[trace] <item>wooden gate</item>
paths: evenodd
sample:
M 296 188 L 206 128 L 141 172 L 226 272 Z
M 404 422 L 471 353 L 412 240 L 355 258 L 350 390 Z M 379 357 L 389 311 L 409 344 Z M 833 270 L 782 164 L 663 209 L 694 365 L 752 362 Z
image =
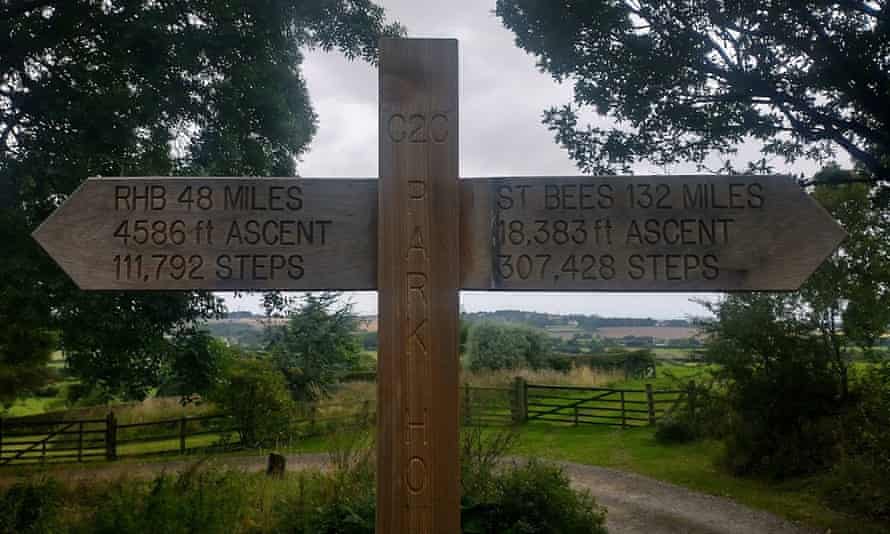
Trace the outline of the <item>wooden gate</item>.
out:
M 27 463 L 41 463 L 61 461 L 76 461 L 81 462 L 87 459 L 107 456 L 108 425 L 106 419 L 84 419 L 71 421 L 59 420 L 0 421 L 0 465 Z

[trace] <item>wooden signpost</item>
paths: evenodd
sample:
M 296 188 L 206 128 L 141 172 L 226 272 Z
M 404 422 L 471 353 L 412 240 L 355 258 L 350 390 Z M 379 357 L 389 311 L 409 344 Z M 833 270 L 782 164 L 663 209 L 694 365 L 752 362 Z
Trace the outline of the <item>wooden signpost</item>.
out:
M 459 531 L 458 396 L 458 338 L 459 290 L 626 291 L 740 291 L 796 289 L 840 243 L 845 234 L 835 221 L 787 176 L 542 177 L 458 179 L 458 57 L 456 40 L 386 39 L 381 42 L 379 131 L 379 179 L 235 178 L 89 178 L 33 235 L 81 288 L 114 290 L 263 289 L 300 290 L 378 290 L 380 337 L 378 381 L 378 532 L 382 534 L 452 534 Z

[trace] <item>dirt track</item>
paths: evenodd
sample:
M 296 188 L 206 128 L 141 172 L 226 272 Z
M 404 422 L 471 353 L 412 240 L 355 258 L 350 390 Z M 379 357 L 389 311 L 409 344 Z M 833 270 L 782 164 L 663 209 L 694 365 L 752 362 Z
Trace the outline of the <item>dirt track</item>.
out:
M 608 527 L 611 534 L 808 534 L 817 532 L 789 522 L 769 513 L 749 508 L 724 498 L 707 495 L 638 475 L 600 467 L 560 462 L 577 487 L 589 489 L 599 503 L 608 508 Z M 151 476 L 161 472 L 176 472 L 194 465 L 194 461 L 175 460 L 143 463 L 123 462 L 100 467 L 73 467 L 69 465 L 54 467 L 47 471 L 61 480 L 73 482 L 92 479 L 113 479 L 123 476 Z M 265 458 L 254 456 L 233 457 L 229 456 L 209 460 L 212 464 L 259 472 L 265 468 Z M 288 470 L 312 467 L 325 467 L 328 456 L 321 454 L 288 456 Z M 0 487 L 8 486 L 17 479 L 13 471 L 0 469 Z

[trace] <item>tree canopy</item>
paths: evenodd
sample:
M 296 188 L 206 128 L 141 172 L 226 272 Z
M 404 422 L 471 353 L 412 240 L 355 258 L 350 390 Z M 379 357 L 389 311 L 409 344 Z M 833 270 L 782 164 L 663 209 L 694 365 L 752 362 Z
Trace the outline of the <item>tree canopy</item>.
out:
M 27 235 L 88 176 L 151 175 L 295 175 L 297 158 L 306 151 L 317 125 L 301 70 L 304 49 L 338 50 L 347 56 L 375 62 L 378 37 L 402 30 L 385 22 L 384 11 L 369 0 L 176 0 L 24 0 L 0 4 L 0 255 L 0 330 L 55 330 L 77 373 L 139 397 L 154 383 L 159 359 L 149 357 L 164 335 L 187 329 L 192 322 L 220 311 L 220 304 L 210 293 L 82 293 Z M 23 360 L 0 345 L 0 363 Z M 34 365 L 39 365 L 41 350 L 35 350 Z
M 541 367 L 550 352 L 550 344 L 545 333 L 541 330 L 517 324 L 488 321 L 480 321 L 472 324 L 469 328 L 466 344 L 466 356 L 470 368 L 475 371 L 490 369 L 494 370 L 526 367 L 535 368 Z
M 314 399 L 327 392 L 327 388 L 334 382 L 339 375 L 354 368 L 358 362 L 360 350 L 359 338 L 356 334 L 357 322 L 350 303 L 340 303 L 341 293 L 327 292 L 319 294 L 305 294 L 301 307 L 290 313 L 287 325 L 275 333 L 269 347 L 274 360 L 286 378 L 294 399 Z
M 557 79 L 574 82 L 574 103 L 545 111 L 544 121 L 583 171 L 601 174 L 629 172 L 632 164 L 642 161 L 663 165 L 686 161 L 702 164 L 708 154 L 733 154 L 742 141 L 759 140 L 765 159 L 748 164 L 755 170 L 769 170 L 768 158 L 780 156 L 790 163 L 801 157 L 819 160 L 833 156 L 835 147 L 841 147 L 868 172 L 867 179 L 890 179 L 890 8 L 885 1 L 769 0 L 711 1 L 689 0 L 652 1 L 648 0 L 498 0 L 496 12 L 507 28 L 515 32 L 517 45 L 539 58 L 539 67 Z M 579 114 L 587 108 L 611 119 L 614 126 L 584 126 Z

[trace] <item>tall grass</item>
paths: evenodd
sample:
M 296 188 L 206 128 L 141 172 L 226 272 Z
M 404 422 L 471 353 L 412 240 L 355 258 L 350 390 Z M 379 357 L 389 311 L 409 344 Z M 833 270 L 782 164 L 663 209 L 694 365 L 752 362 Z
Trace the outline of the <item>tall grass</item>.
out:
M 508 387 L 516 377 L 520 377 L 533 384 L 596 387 L 607 385 L 624 379 L 624 373 L 620 370 L 595 369 L 584 366 L 576 366 L 565 372 L 548 369 L 535 370 L 526 368 L 503 370 L 471 371 L 465 370 L 462 374 L 461 379 L 462 383 L 468 383 L 472 386 L 483 387 Z

